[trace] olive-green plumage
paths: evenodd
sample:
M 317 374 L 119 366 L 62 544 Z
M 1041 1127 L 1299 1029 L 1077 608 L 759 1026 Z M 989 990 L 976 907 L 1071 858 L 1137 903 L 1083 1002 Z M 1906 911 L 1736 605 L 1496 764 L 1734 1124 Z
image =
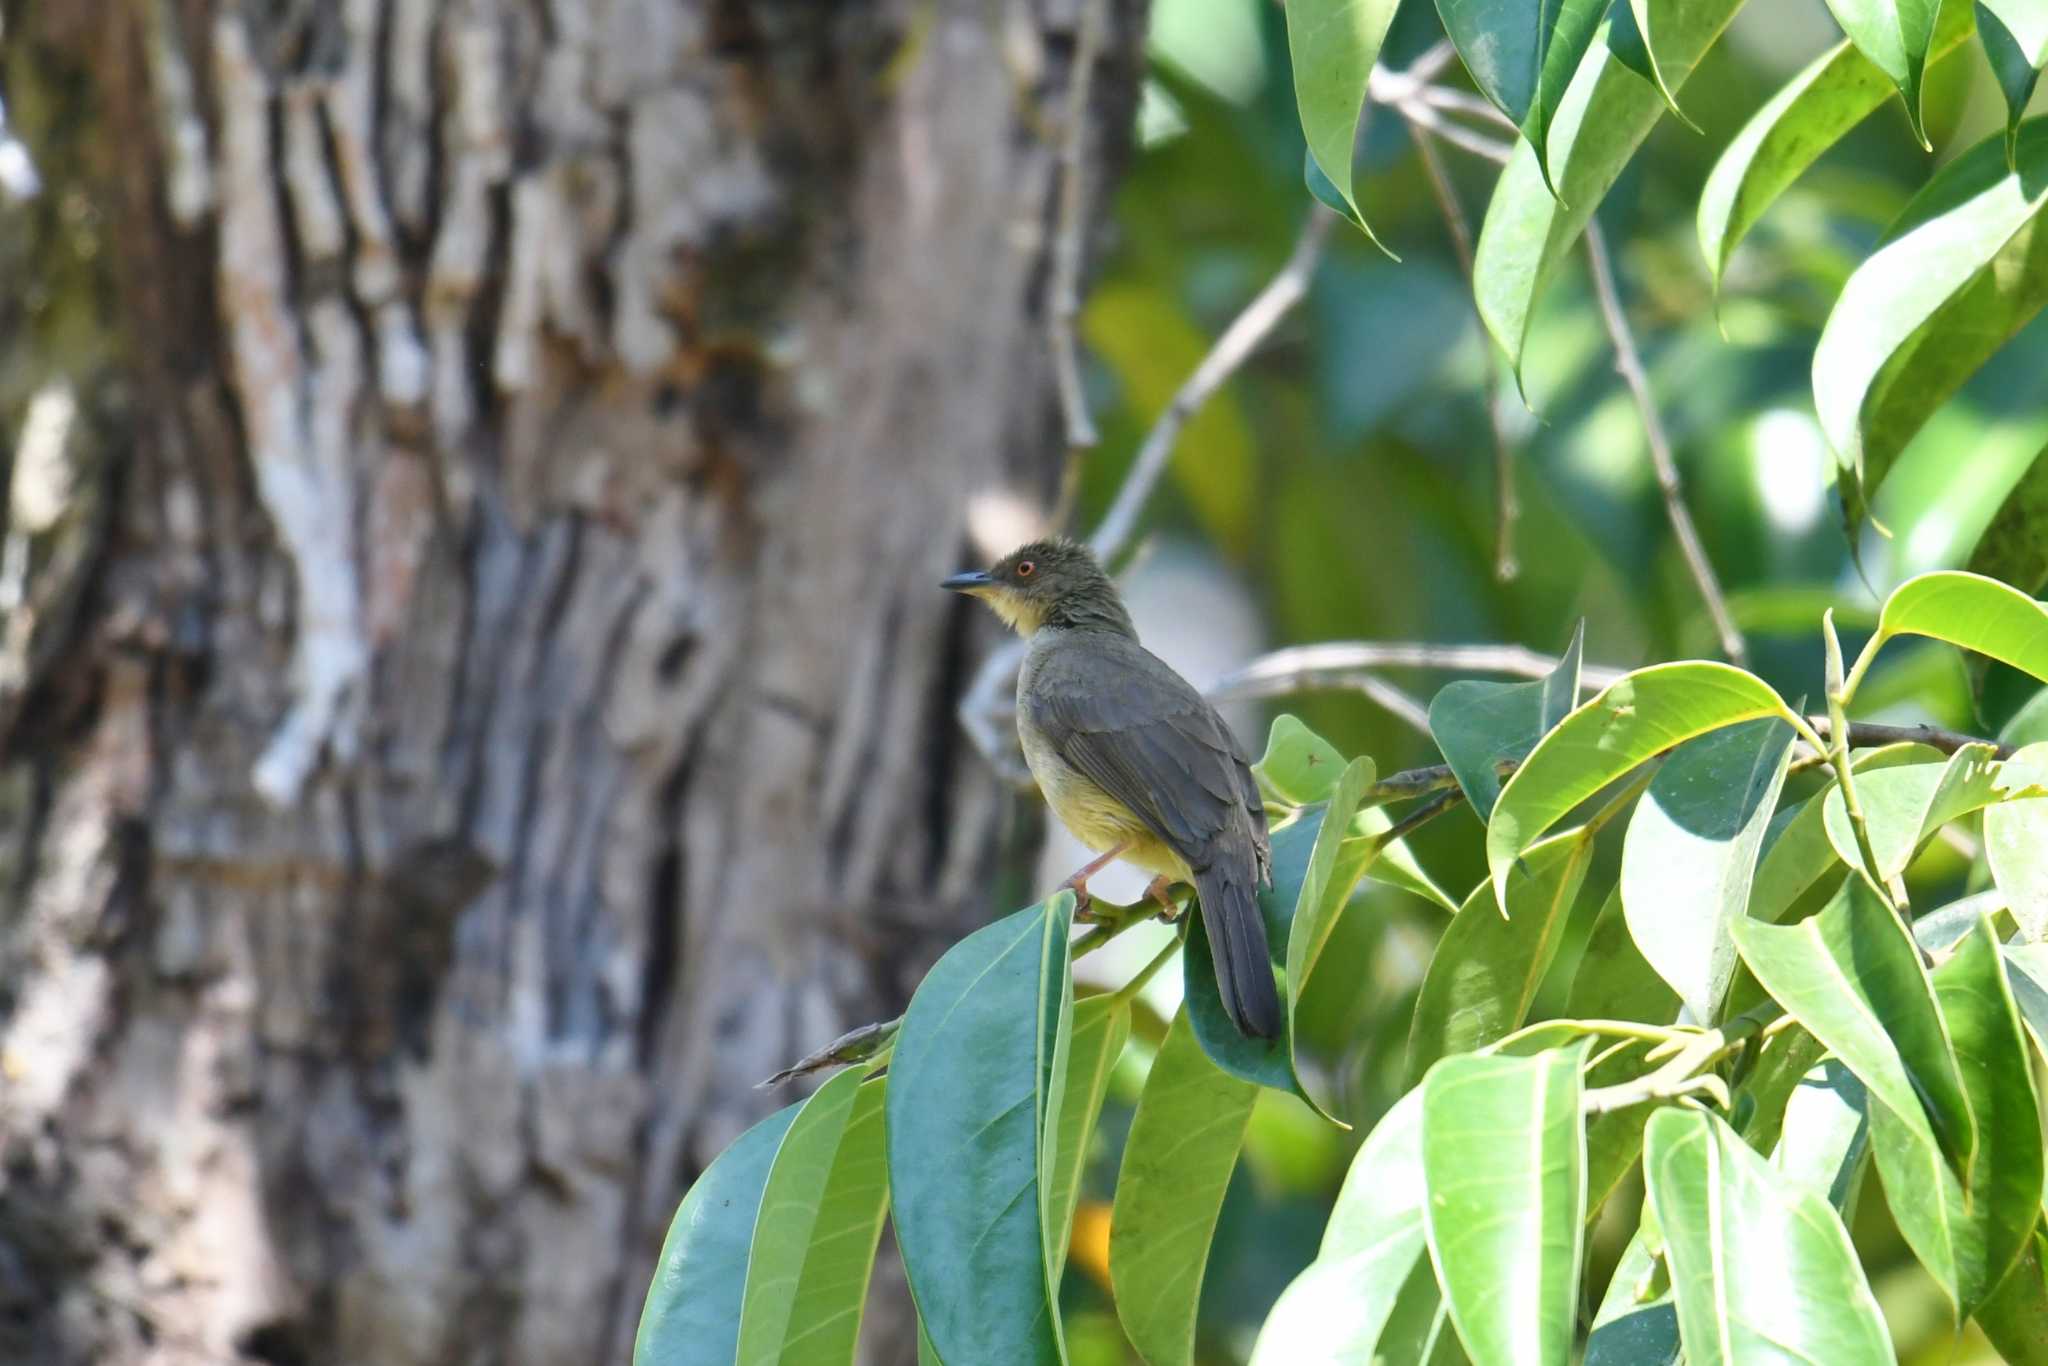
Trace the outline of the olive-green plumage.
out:
M 1221 998 L 1239 1028 L 1248 1035 L 1272 1037 L 1280 1031 L 1280 1011 L 1256 889 L 1270 883 L 1270 848 L 1262 799 L 1248 765 L 1223 721 L 1197 690 L 1141 645 L 1114 586 L 1086 548 L 1066 540 L 1032 542 L 1004 557 L 991 571 L 953 576 L 943 586 L 982 598 L 1030 642 L 1018 677 L 1018 730 L 1025 758 L 1054 812 L 1082 842 L 1157 874 L 1195 885 L 1213 953 Z

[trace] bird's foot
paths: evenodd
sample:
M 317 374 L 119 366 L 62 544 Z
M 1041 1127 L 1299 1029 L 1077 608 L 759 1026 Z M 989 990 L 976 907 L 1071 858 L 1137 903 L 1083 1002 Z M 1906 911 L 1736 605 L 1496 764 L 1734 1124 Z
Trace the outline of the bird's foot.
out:
M 1075 898 L 1075 907 L 1072 918 L 1077 922 L 1092 924 L 1101 922 L 1101 918 L 1093 909 L 1093 898 L 1087 889 L 1085 877 L 1077 876 L 1061 883 L 1055 894 L 1060 890 L 1071 892 Z
M 1169 893 L 1171 882 L 1167 876 L 1159 875 L 1146 887 L 1146 894 L 1162 908 L 1155 918 L 1163 923 L 1171 924 L 1177 922 L 1183 909 L 1173 901 Z

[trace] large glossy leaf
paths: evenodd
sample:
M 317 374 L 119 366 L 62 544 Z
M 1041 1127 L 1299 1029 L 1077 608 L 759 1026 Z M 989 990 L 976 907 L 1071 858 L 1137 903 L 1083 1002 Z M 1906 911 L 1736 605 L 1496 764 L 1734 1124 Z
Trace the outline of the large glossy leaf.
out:
M 2002 800 L 2009 790 L 2009 781 L 1990 744 L 1965 746 L 1943 762 L 1897 766 L 1858 776 L 1856 787 L 1873 851 L 1878 861 L 1877 876 L 1885 881 L 1902 875 L 1919 848 L 1948 822 Z M 1861 868 L 1862 858 L 1840 789 L 1830 789 L 1823 803 L 1825 831 L 1838 857 L 1848 866 Z
M 1536 157 L 1539 170 L 1549 179 L 1549 135 L 1560 103 L 1595 36 L 1608 5 L 1601 0 L 1437 0 L 1444 27 L 1478 87 L 1521 128 Z
M 1621 172 L 1666 109 L 1663 93 L 1615 52 L 1622 38 L 1612 24 L 1596 39 L 1559 104 L 1548 134 L 1548 181 L 1530 145 L 1518 142 L 1498 181 L 1483 224 L 1476 252 L 1474 290 L 1483 320 L 1519 375 L 1532 316 L 1554 273 Z M 1679 88 L 1740 7 L 1742 0 L 1654 0 L 1657 65 L 1671 91 Z
M 1287 806 L 1307 806 L 1326 800 L 1348 766 L 1343 756 L 1328 742 L 1291 714 L 1282 713 L 1273 720 L 1265 752 L 1253 769 L 1255 777 L 1269 798 Z
M 1923 1148 L 1904 1140 L 1904 1129 L 1881 1107 L 1872 1115 L 1873 1134 L 1880 1171 L 1902 1231 L 1963 1315 L 1973 1314 L 2002 1281 L 2019 1256 L 2040 1215 L 2044 1167 L 2040 1120 L 2023 1033 L 2003 970 L 1995 934 L 1987 918 L 1934 973 L 1936 992 L 1949 1030 L 1978 1135 L 1966 1185 L 1945 1163 L 1925 1160 Z M 1914 1201 L 1942 1201 L 1943 1236 L 1937 1237 L 1898 1207 L 1908 1192 Z
M 1785 1111 L 1805 1075 L 1823 1058 L 1826 1049 L 1808 1033 L 1795 1025 L 1786 1027 L 1763 1039 L 1752 1064 L 1739 1072 L 1729 1111 L 1730 1121 L 1750 1146 L 1760 1152 L 1769 1152 L 1780 1136 Z
M 1370 76 L 1399 0 L 1297 0 L 1286 8 L 1286 23 L 1297 105 L 1310 157 L 1340 198 L 1348 217 L 1378 245 L 1357 203 L 1352 174 L 1354 142 Z
M 1941 0 L 1827 0 L 1830 8 L 1853 44 L 1901 91 L 1913 132 L 1925 147 L 1931 147 L 1924 130 L 1921 106 L 1922 80 L 1932 47 Z
M 737 1354 L 741 1366 L 852 1362 L 888 1195 L 883 1118 L 886 1078 L 867 1079 L 858 1068 L 838 1073 L 806 1101 L 781 1141 L 761 1199 L 747 1269 Z
M 1994 1294 L 1978 1309 L 1976 1320 L 2007 1366 L 2048 1366 L 2048 1271 L 2048 1234 L 2037 1228 L 2023 1253 Z
M 1583 1043 L 1530 1056 L 1466 1054 L 1441 1059 L 1422 1085 L 1422 1159 L 1426 1182 L 1425 1229 L 1430 1254 L 1460 1337 L 1473 1358 L 1488 1363 L 1564 1365 L 1571 1357 L 1582 1259 L 1585 1200 L 1584 1141 L 1580 1119 L 1581 1073 L 1588 1046 Z
M 2048 935 L 2048 797 L 2027 797 L 1996 804 L 1985 811 L 1983 831 L 1985 855 L 1996 884 L 2027 942 L 2038 941 Z M 2048 776 L 2048 743 L 2038 742 L 2020 749 L 2006 765 L 2007 769 L 2025 769 L 2030 785 Z
M 1041 905 L 1014 914 L 965 938 L 935 964 L 915 992 L 894 1044 L 886 1109 L 887 1150 L 895 1228 L 911 1287 L 934 1348 L 949 1363 L 1001 1359 L 1022 1363 L 1063 1361 L 1065 1355 L 1051 1274 L 1061 1234 L 1048 1217 L 1051 1163 L 1059 1126 L 1072 995 L 1067 952 L 1073 897 L 1065 891 Z
M 1215 976 L 1212 951 L 1199 915 L 1190 923 L 1184 955 L 1184 1006 L 1197 1038 L 1220 1067 L 1243 1079 L 1294 1093 L 1321 1112 L 1322 1108 L 1301 1083 L 1293 1054 L 1293 1018 L 1299 994 L 1373 852 L 1367 843 L 1346 841 L 1350 821 L 1374 775 L 1371 760 L 1360 758 L 1346 768 L 1324 804 L 1307 809 L 1272 835 L 1272 885 L 1259 893 L 1270 951 L 1284 974 L 1282 1033 L 1273 1039 L 1252 1038 L 1240 1033 L 1222 1004 Z
M 1786 928 L 1746 919 L 1732 927 L 1740 956 L 1767 992 L 1856 1074 L 1875 1099 L 1921 1133 L 1936 1136 L 1959 1170 L 1967 1168 L 1977 1142 L 1954 1053 L 1916 946 L 1898 920 L 1859 879 L 1851 879 L 1823 912 Z
M 1423 1177 L 1420 1151 L 1422 1091 L 1412 1090 L 1376 1124 L 1355 1157 L 1331 1213 L 1316 1259 L 1288 1286 L 1266 1320 L 1251 1356 L 1252 1366 L 1298 1366 L 1318 1362 L 1373 1361 L 1404 1283 L 1418 1263 L 1427 1266 L 1423 1222 Z
M 1698 237 L 1711 275 L 1717 284 L 1734 249 L 1775 200 L 1824 153 L 1884 102 L 1894 88 L 1888 76 L 1846 40 L 1821 56 L 1783 86 L 1738 132 L 1718 159 L 1701 194 L 1697 216 Z M 1967 6 L 1945 5 L 1929 53 L 1930 62 L 1963 45 L 1972 30 Z
M 1728 925 L 1745 912 L 1762 840 L 1782 788 L 1795 732 L 1780 719 L 1767 718 L 1708 733 L 1677 746 L 1658 770 L 1627 828 L 1619 885 L 1628 927 L 1645 958 L 1678 993 L 1697 1023 L 1713 1021 L 1737 961 Z
M 1577 705 L 1584 630 L 1582 621 L 1555 670 L 1547 678 L 1520 684 L 1461 679 L 1445 686 L 1429 704 L 1430 732 L 1482 823 L 1489 818 L 1503 783 L 1497 766 L 1504 761 L 1519 761 Z
M 2048 8 L 2038 0 L 1976 0 L 1975 14 L 1982 45 L 2006 101 L 2008 113 L 2006 131 L 2008 160 L 2016 163 L 2018 130 L 2043 66 L 2048 64 Z
M 1666 1025 L 1675 1020 L 1681 1001 L 1645 959 L 1630 932 L 1621 903 L 1621 890 L 1618 883 L 1601 907 L 1575 973 L 1567 1005 L 1567 1016 L 1576 1019 L 1618 1019 Z
M 1736 1366 L 1762 1360 L 1808 1361 L 1853 1366 L 1894 1361 L 1887 1329 L 1840 1217 L 1827 1201 L 1804 1185 L 1785 1181 L 1720 1119 L 1701 1111 L 1672 1108 L 1656 1113 L 1647 1128 L 1644 1164 L 1648 1200 L 1664 1237 L 1686 1360 L 1694 1366 Z
M 1784 1180 L 1810 1189 L 1847 1217 L 1869 1147 L 1869 1110 L 1867 1088 L 1838 1059 L 1826 1058 L 1811 1068 L 1787 1097 L 1771 1162 Z
M 1624 1250 L 1597 1311 L 1587 1341 L 1585 1366 L 1677 1366 L 1681 1352 L 1676 1308 L 1659 1257 L 1644 1229 L 1639 1228 Z
M 1419 993 L 1410 1033 L 1406 1076 L 1415 1085 L 1439 1058 L 1480 1048 L 1514 1031 L 1527 1021 L 1529 1010 L 1562 940 L 1569 914 L 1591 862 L 1593 843 L 1580 832 L 1566 832 L 1532 848 L 1510 878 L 1506 916 L 1489 882 L 1474 889 L 1438 942 Z
M 727 1366 L 735 1360 L 749 1255 L 762 1194 L 779 1146 L 801 1107 L 791 1105 L 753 1126 L 714 1160 L 687 1192 L 672 1221 L 643 1308 L 634 1346 L 633 1366 Z
M 1723 727 L 1774 715 L 1790 720 L 1789 708 L 1767 684 L 1743 670 L 1710 661 L 1651 666 L 1627 675 L 1569 715 L 1537 744 L 1501 791 L 1487 827 L 1487 855 L 1492 877 L 1504 901 L 1507 875 L 1518 859 L 1553 825 L 1583 801 L 1645 761 L 1685 741 Z
M 1820 422 L 1840 462 L 1844 511 L 1853 526 L 1901 451 L 1938 407 L 2048 301 L 2048 233 L 2040 230 L 2048 195 L 2048 121 L 2035 120 L 2020 130 L 2017 172 L 2008 168 L 2001 138 L 1987 139 L 1941 170 L 1911 202 L 1883 245 L 1849 279 L 1831 311 L 1814 355 L 1813 386 Z
M 1886 639 L 1911 634 L 1942 640 L 2002 662 L 2048 682 L 2048 608 L 2007 584 L 1965 572 L 1942 571 L 1916 576 L 1892 591 L 1881 613 L 1879 634 Z
M 1131 1028 L 1130 1006 L 1106 995 L 1087 998 L 1075 1005 L 1067 1061 L 1067 1081 L 1055 1133 L 1048 1207 L 1058 1238 L 1058 1256 L 1054 1264 L 1054 1285 L 1064 1266 L 1089 1145 L 1114 1066 L 1128 1040 Z
M 2003 581 L 2032 596 L 2048 581 L 2048 451 L 2042 451 L 2010 489 L 1974 549 L 1966 569 L 1972 573 Z
M 2023 1020 L 2035 1038 L 2044 1058 L 2048 1060 L 2048 943 L 2009 944 L 2004 951 L 2009 986 Z
M 1151 1366 L 1175 1366 L 1192 1361 L 1197 1306 L 1215 1225 L 1257 1096 L 1257 1086 L 1222 1071 L 1204 1052 L 1183 1010 L 1174 1020 L 1149 1073 L 1125 1144 L 1112 1213 L 1109 1263 L 1117 1311 L 1128 1338 Z
M 1379 846 L 1380 852 L 1366 865 L 1366 880 L 1403 890 L 1429 901 L 1447 911 L 1455 912 L 1458 904 L 1421 865 L 1405 840 L 1396 839 Z M 1374 806 L 1361 809 L 1352 821 L 1353 836 L 1345 843 L 1361 840 L 1372 844 L 1394 824 L 1383 807 Z

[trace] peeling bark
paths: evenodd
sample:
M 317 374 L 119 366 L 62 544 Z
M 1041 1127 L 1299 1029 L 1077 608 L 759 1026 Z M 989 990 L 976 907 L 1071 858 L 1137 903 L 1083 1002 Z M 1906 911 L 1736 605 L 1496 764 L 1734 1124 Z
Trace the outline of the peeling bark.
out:
M 21 363 L 63 371 L 80 404 L 67 515 L 22 537 L 29 591 L 1 634 L 0 921 L 0 1359 L 60 1363 L 551 1363 L 624 1358 L 659 1234 L 689 1177 L 778 1098 L 753 1083 L 852 1024 L 892 1013 L 942 946 L 985 913 L 1010 802 L 958 738 L 950 710 L 972 627 L 932 585 L 961 558 L 968 498 L 998 488 L 1050 502 L 1061 444 L 1044 342 L 1059 125 L 1078 15 L 1070 0 L 830 5 L 804 0 L 343 0 L 252 6 L 213 0 L 13 1 L 0 40 L 9 111 L 50 189 L 0 222 L 0 255 L 37 262 L 92 321 L 84 349 L 57 347 L 57 314 L 32 308 L 0 380 L 0 411 L 16 426 Z M 1142 5 L 1117 0 L 1091 107 L 1091 200 L 1113 179 L 1134 97 Z M 876 1315 L 872 1359 L 903 1360 L 902 1307 Z

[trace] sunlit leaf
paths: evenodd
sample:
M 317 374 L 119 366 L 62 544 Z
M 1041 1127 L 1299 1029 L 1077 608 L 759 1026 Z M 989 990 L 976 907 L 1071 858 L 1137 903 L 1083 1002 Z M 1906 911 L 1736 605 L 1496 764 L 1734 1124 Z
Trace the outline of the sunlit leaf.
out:
M 1790 719 L 1790 711 L 1776 693 L 1754 675 L 1728 665 L 1707 661 L 1652 666 L 1626 675 L 1570 715 L 1538 743 L 1501 791 L 1487 828 L 1487 855 L 1492 877 L 1504 901 L 1508 871 L 1545 832 L 1581 802 L 1652 757 L 1698 735 L 1746 721 L 1775 716 Z
M 1853 1366 L 1894 1361 L 1887 1328 L 1838 1213 L 1805 1185 L 1786 1182 L 1721 1120 L 1705 1112 L 1672 1108 L 1655 1114 L 1647 1128 L 1644 1163 L 1648 1199 L 1663 1234 L 1686 1359 L 1694 1366 L 1735 1366 L 1759 1360 L 1804 1360 Z
M 1750 918 L 1774 923 L 1782 920 L 1795 903 L 1840 863 L 1825 824 L 1826 797 L 1834 790 L 1832 784 L 1794 807 L 1774 841 L 1768 844 L 1751 888 Z M 1851 767 L 1859 775 L 1905 764 L 1942 761 L 1940 752 L 1927 745 L 1907 743 L 1854 752 Z
M 1551 185 L 1548 142 L 1557 107 L 1595 36 L 1608 5 L 1600 0 L 1440 0 L 1437 7 L 1445 28 L 1479 89 L 1521 129 Z
M 1380 244 L 1358 207 L 1352 172 L 1353 147 L 1370 76 L 1399 0 L 1294 0 L 1285 10 L 1297 105 L 1309 155 L 1338 197 L 1346 216 L 1376 244 Z
M 1872 848 L 1878 860 L 1877 876 L 1885 882 L 1902 875 L 1919 848 L 1944 825 L 1966 814 L 1999 802 L 2006 796 L 2016 775 L 2008 776 L 1989 743 L 1964 746 L 1944 762 L 1902 765 L 1859 776 L 1856 786 Z M 1855 832 L 1839 789 L 1831 789 L 1824 800 L 1824 826 L 1838 857 L 1852 868 L 1862 866 Z
M 1326 800 L 1347 768 L 1347 760 L 1329 743 L 1289 713 L 1278 714 L 1272 723 L 1265 752 L 1253 769 L 1263 791 L 1283 804 L 1302 807 Z
M 858 1068 L 838 1073 L 808 1099 L 782 1139 L 762 1195 L 749 1257 L 736 1360 L 746 1366 L 799 1360 L 809 1363 L 852 1363 L 888 1195 L 883 1119 L 886 1078 L 867 1080 Z
M 2034 942 L 2048 935 L 2048 795 L 2005 801 L 1985 810 L 1983 829 L 1985 854 L 1991 873 L 2025 939 Z M 2019 750 L 2005 766 L 2008 771 L 2021 770 L 2031 785 L 2048 783 L 2048 743 L 2036 743 Z
M 1489 818 L 1503 783 L 1498 766 L 1504 761 L 1519 761 L 1577 705 L 1584 632 L 1582 621 L 1554 671 L 1545 679 L 1513 684 L 1463 679 L 1446 685 L 1431 702 L 1429 712 L 1430 732 L 1482 823 Z
M 1114 1066 L 1131 1033 L 1131 1007 L 1109 996 L 1094 996 L 1075 1004 L 1068 1051 L 1066 1088 L 1059 1114 L 1052 1162 L 1048 1206 L 1058 1238 L 1058 1255 L 1054 1268 L 1054 1283 L 1064 1265 L 1089 1145 Z
M 1611 25 L 1607 37 L 1595 40 L 1559 103 L 1548 132 L 1548 181 L 1531 146 L 1518 142 L 1499 179 L 1487 211 L 1477 247 L 1473 287 L 1483 320 L 1519 375 L 1534 308 L 1597 207 L 1667 107 L 1656 85 L 1636 72 L 1614 52 Z M 1690 0 L 1667 6 L 1656 22 L 1658 65 L 1670 90 L 1680 90 L 1702 57 L 1741 6 L 1742 0 Z
M 1737 964 L 1728 924 L 1744 914 L 1763 837 L 1783 784 L 1795 733 L 1781 719 L 1769 718 L 1713 731 L 1679 745 L 1662 764 L 1632 816 L 1624 844 L 1620 889 L 1628 926 L 1644 956 L 1681 997 L 1696 1022 L 1712 1021 Z
M 1366 867 L 1365 876 L 1367 880 L 1403 890 L 1427 900 L 1448 911 L 1455 912 L 1458 904 L 1421 865 L 1405 840 L 1397 839 L 1385 844 Z M 1393 822 L 1382 806 L 1362 808 L 1353 819 L 1352 828 L 1355 833 L 1346 843 L 1360 840 L 1370 843 L 1392 827 Z
M 1913 199 L 1883 245 L 1851 276 L 1833 307 L 1813 357 L 1813 390 L 1821 424 L 1840 462 L 1844 513 L 1853 527 L 1901 451 L 1935 411 L 2048 301 L 2048 234 L 2040 230 L 2048 200 L 2048 120 L 2036 120 L 2019 131 L 2018 172 L 2008 169 L 2002 138 L 1990 137 L 1942 169 Z
M 1073 1011 L 1067 947 L 1074 898 L 1066 892 L 976 932 L 947 952 L 922 980 L 905 1014 L 892 1055 L 886 1112 L 887 1147 L 895 1231 L 912 1290 L 933 1346 L 946 1361 L 1058 1362 L 1065 1359 L 1051 1271 L 1064 1236 L 1048 1216 L 1050 1174 L 1065 1088 L 1065 1044 Z
M 1619 1019 L 1664 1024 L 1674 1021 L 1681 1001 L 1644 958 L 1627 926 L 1618 883 L 1601 907 L 1575 973 L 1567 1005 L 1567 1016 L 1577 1019 Z
M 1585 1366 L 1676 1366 L 1681 1358 L 1677 1311 L 1659 1259 L 1643 1229 L 1639 1228 L 1624 1250 L 1597 1311 L 1587 1341 Z
M 1868 1090 L 1840 1060 L 1829 1058 L 1812 1067 L 1787 1098 L 1771 1162 L 1785 1181 L 1806 1186 L 1846 1216 L 1869 1148 Z
M 1700 196 L 1697 217 L 1698 236 L 1708 267 L 1717 285 L 1736 246 L 1779 196 L 1823 154 L 1883 103 L 1895 89 L 1890 79 L 1851 43 L 1845 41 L 1821 56 L 1785 84 L 1736 134 L 1718 159 Z M 1928 53 L 1930 62 L 1962 46 L 1972 30 L 1968 8 L 1956 3 L 1945 6 Z
M 1571 1357 L 1584 1246 L 1585 1162 L 1580 1116 L 1581 1072 L 1589 1045 L 1584 1043 L 1531 1056 L 1463 1054 L 1439 1060 L 1423 1084 L 1421 1143 L 1426 1185 L 1425 1224 L 1428 1248 L 1460 1337 L 1474 1358 L 1489 1363 L 1568 1363 Z
M 1479 1048 L 1503 1037 L 1526 1022 L 1537 991 L 1560 945 L 1570 912 L 1591 861 L 1593 843 L 1578 832 L 1566 832 L 1533 847 L 1510 876 L 1506 916 L 1490 882 L 1482 882 L 1459 909 L 1437 944 L 1418 997 L 1409 1039 L 1406 1076 L 1415 1085 L 1438 1059 Z
M 690 1187 L 671 1222 L 643 1308 L 633 1353 L 634 1366 L 729 1366 L 736 1355 L 749 1253 L 762 1194 L 777 1150 L 802 1106 L 792 1105 L 757 1123 L 721 1153 Z
M 1981 44 L 2007 103 L 2006 139 L 2009 163 L 2016 163 L 2018 130 L 2044 64 L 2048 64 L 2048 7 L 2035 0 L 1975 0 L 1975 13 Z
M 1354 1159 L 1333 1208 L 1316 1258 L 1287 1288 L 1269 1315 L 1252 1352 L 1252 1366 L 1298 1366 L 1305 1362 L 1373 1361 L 1403 1285 L 1418 1263 L 1427 1267 L 1423 1222 L 1423 1177 L 1420 1150 L 1422 1091 L 1411 1091 L 1375 1125 Z
M 1931 147 L 1924 130 L 1922 110 L 1922 79 L 1929 58 L 1941 0 L 1827 0 L 1830 8 L 1853 44 L 1901 91 L 1913 133 L 1924 146 Z
M 1151 1366 L 1178 1366 L 1192 1361 L 1197 1306 L 1215 1225 L 1257 1096 L 1257 1086 L 1221 1071 L 1201 1047 L 1183 1010 L 1174 1020 L 1149 1073 L 1125 1145 L 1117 1183 L 1110 1234 L 1110 1271 L 1118 1315 L 1131 1341 Z M 1002 1360 L 1001 1354 L 973 1360 Z
M 1880 635 L 1887 638 L 1910 634 L 1932 637 L 1995 659 L 2048 682 L 2048 608 L 2008 585 L 1964 572 L 1944 571 L 1920 575 L 1899 586 L 1887 599 L 1880 618 Z

